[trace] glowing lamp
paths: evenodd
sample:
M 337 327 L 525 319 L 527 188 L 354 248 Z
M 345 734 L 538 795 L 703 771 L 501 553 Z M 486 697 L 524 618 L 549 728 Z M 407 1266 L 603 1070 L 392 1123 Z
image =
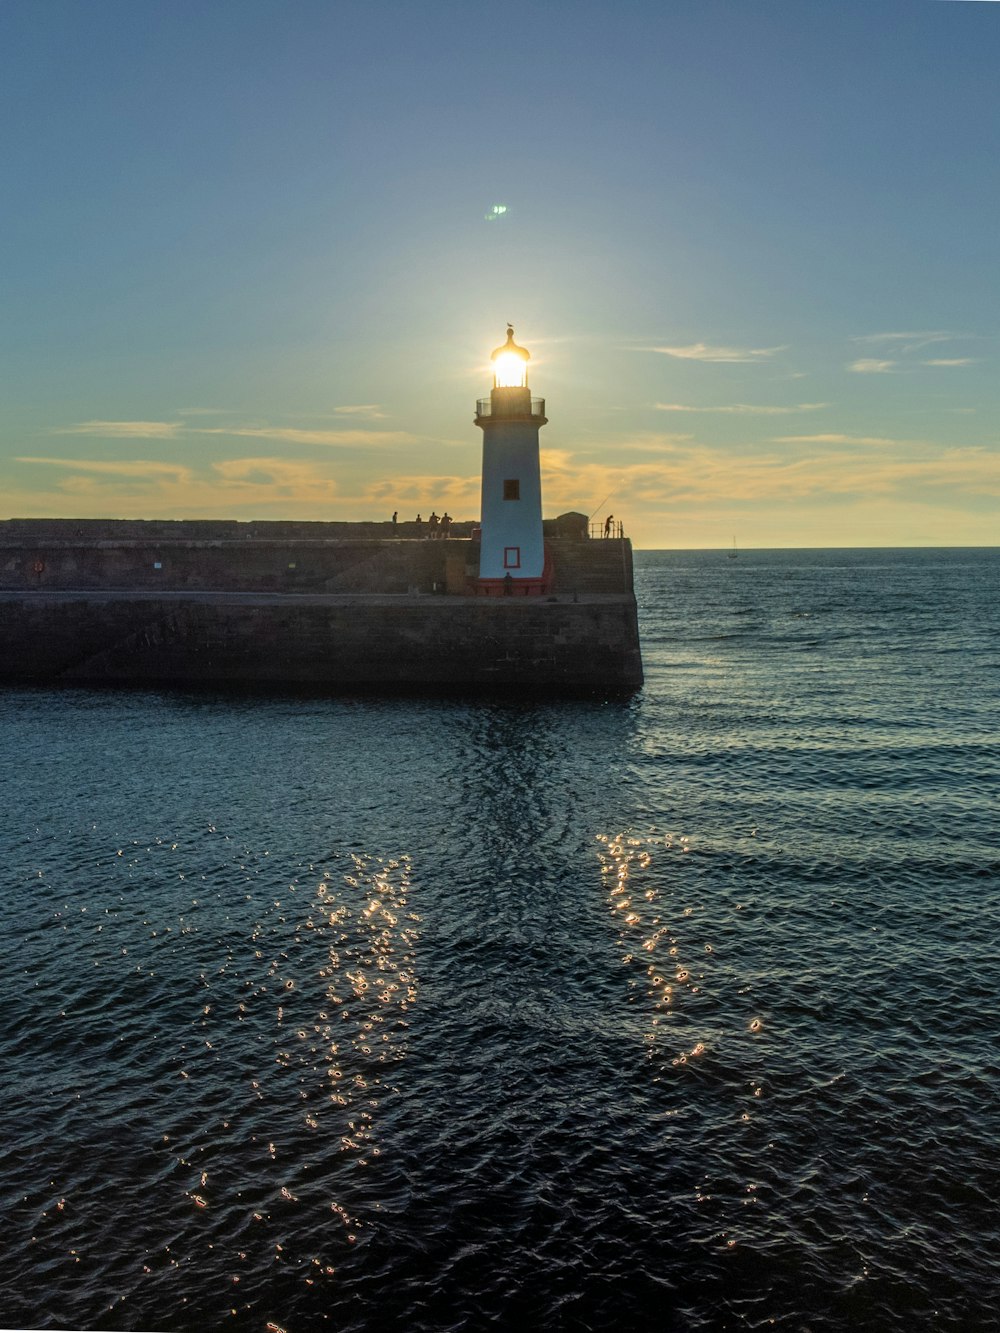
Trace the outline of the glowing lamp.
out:
M 491 358 L 494 364 L 494 388 L 523 388 L 527 386 L 527 362 L 531 355 L 526 349 L 519 346 L 514 342 L 514 332 L 512 326 L 508 325 L 506 343 L 492 353 Z

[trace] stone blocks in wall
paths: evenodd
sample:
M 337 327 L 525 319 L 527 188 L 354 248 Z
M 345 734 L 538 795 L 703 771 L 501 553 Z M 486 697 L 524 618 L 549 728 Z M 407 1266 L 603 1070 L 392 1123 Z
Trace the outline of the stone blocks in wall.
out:
M 57 595 L 7 594 L 0 596 L 0 677 L 34 682 L 121 685 L 289 686 L 328 691 L 377 687 L 517 688 L 568 690 L 634 690 L 642 680 L 634 600 L 622 597 L 598 597 L 580 601 L 427 597 L 260 598 L 111 596 L 62 598 Z

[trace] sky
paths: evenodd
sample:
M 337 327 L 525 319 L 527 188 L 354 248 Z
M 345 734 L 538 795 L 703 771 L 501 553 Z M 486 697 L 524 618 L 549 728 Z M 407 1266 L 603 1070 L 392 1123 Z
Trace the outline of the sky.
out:
M 508 321 L 531 353 L 530 388 L 548 403 L 541 443 L 545 513 L 615 514 L 639 548 L 996 545 L 1000 536 L 1000 5 L 986 0 L 571 0 L 525 4 L 375 0 L 0 0 L 0 516 L 381 520 L 447 509 L 456 519 L 478 518 L 482 436 L 472 420 Z

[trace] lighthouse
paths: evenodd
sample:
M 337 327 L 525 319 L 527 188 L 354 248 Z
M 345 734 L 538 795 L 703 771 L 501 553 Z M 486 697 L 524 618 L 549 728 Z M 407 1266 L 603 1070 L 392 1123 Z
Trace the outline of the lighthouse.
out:
M 481 519 L 481 546 L 478 589 L 485 593 L 541 593 L 545 586 L 545 555 L 543 537 L 539 449 L 539 430 L 546 422 L 544 399 L 532 398 L 528 385 L 527 364 L 531 353 L 514 343 L 514 329 L 508 324 L 506 342 L 492 353 L 494 384 L 489 398 L 478 400 L 475 422 L 483 431 Z

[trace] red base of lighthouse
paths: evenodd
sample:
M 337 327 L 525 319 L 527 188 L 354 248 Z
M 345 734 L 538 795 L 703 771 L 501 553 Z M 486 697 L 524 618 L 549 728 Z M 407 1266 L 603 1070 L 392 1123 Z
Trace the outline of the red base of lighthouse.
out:
M 551 556 L 546 547 L 542 575 L 534 578 L 516 577 L 509 575 L 499 578 L 481 578 L 470 580 L 469 587 L 473 595 L 490 597 L 511 596 L 539 596 L 550 592 L 553 584 L 553 570 Z

